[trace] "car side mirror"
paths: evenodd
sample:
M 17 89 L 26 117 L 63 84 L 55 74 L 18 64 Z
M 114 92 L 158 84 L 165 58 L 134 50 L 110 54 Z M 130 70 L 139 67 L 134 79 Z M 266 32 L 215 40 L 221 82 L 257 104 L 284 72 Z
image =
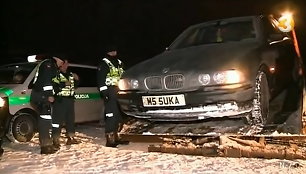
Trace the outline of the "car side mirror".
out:
M 281 34 L 272 34 L 270 35 L 269 36 L 268 41 L 269 45 L 276 44 L 274 43 L 279 43 L 287 40 L 291 40 L 290 38 Z

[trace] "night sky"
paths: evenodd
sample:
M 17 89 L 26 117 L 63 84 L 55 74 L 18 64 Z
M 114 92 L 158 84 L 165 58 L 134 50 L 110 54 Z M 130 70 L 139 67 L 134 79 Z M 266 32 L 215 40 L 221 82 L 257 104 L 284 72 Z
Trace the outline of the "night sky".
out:
M 21 60 L 16 58 L 28 55 L 46 53 L 54 55 L 69 57 L 74 62 L 95 65 L 104 54 L 104 50 L 108 43 L 112 42 L 117 44 L 120 57 L 126 63 L 127 68 L 141 61 L 149 58 L 161 52 L 185 29 L 190 25 L 214 19 L 246 15 L 278 13 L 282 10 L 287 9 L 294 10 L 294 14 L 296 18 L 296 29 L 302 52 L 304 54 L 306 47 L 306 4 L 305 0 L 221 0 L 67 0 L 51 1 L 39 0 L 35 1 L 31 0 L 5 0 L 0 2 L 1 14 L 0 43 L 0 48 L 1 64 L 11 61 Z

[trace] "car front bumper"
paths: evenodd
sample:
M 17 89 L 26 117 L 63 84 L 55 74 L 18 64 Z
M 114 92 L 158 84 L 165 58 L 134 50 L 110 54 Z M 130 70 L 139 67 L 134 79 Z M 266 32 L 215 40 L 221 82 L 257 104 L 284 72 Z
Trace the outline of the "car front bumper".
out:
M 253 94 L 254 88 L 249 86 L 245 86 L 237 89 L 217 90 L 211 90 L 207 91 L 203 90 L 199 90 L 186 92 L 166 93 L 149 93 L 126 91 L 119 91 L 118 96 L 118 100 L 122 110 L 126 114 L 138 118 L 142 118 L 157 121 L 190 121 L 201 120 L 210 118 L 233 117 L 244 117 L 251 112 L 252 108 L 252 104 Z M 183 94 L 185 98 L 186 105 L 182 106 L 144 107 L 142 100 L 142 96 L 150 96 L 154 95 L 158 96 L 163 95 L 176 95 L 179 94 Z

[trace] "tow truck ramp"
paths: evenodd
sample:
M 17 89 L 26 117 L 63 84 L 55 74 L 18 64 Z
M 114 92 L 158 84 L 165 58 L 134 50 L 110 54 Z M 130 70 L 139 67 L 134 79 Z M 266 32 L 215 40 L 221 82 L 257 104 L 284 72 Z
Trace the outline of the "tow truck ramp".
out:
M 293 113 L 287 121 L 280 125 L 268 125 L 262 129 L 260 134 L 252 135 L 248 132 L 255 129 L 250 127 L 244 119 L 234 119 L 206 120 L 202 122 L 187 122 L 183 123 L 155 122 L 133 119 L 128 121 L 123 127 L 120 133 L 123 138 L 130 141 L 144 141 L 159 142 L 159 144 L 149 145 L 148 150 L 150 152 L 156 152 L 180 154 L 222 157 L 240 157 L 261 158 L 296 159 L 306 159 L 306 135 L 299 134 L 295 121 L 299 114 L 300 113 Z
M 151 145 L 147 148 L 149 152 L 157 152 L 170 153 L 181 154 L 194 155 L 228 157 L 238 157 L 261 158 L 265 158 L 270 159 L 274 158 L 281 159 L 306 159 L 306 136 L 285 136 L 281 135 L 273 136 L 260 135 L 256 136 L 241 136 L 221 135 L 223 136 L 209 137 L 203 137 L 194 139 L 189 137 L 163 138 L 161 145 Z
M 131 141 L 145 141 L 158 142 L 161 144 L 148 146 L 148 152 L 157 152 L 181 154 L 210 156 L 231 157 L 269 158 L 288 159 L 306 159 L 306 91 L 304 87 L 303 94 L 303 99 L 301 100 L 300 107 L 294 112 L 281 114 L 289 114 L 285 122 L 281 124 L 271 124 L 264 127 L 251 127 L 243 117 L 235 119 L 228 119 L 224 118 L 191 122 L 157 122 L 141 119 L 134 118 L 127 121 L 123 126 L 120 132 L 121 138 Z M 274 113 L 269 114 L 277 114 L 275 108 L 280 108 L 277 104 L 274 106 L 272 105 Z

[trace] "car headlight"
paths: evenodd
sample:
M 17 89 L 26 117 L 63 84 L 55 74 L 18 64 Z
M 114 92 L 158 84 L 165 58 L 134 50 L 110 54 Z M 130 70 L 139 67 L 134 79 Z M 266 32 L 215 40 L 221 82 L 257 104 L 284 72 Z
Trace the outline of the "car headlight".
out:
M 226 71 L 218 72 L 214 73 L 213 78 L 214 81 L 218 84 L 233 84 L 241 82 L 243 79 L 242 73 L 238 72 L 240 71 L 234 70 L 230 70 Z
M 208 85 L 210 82 L 210 75 L 208 74 L 200 74 L 198 77 L 198 81 L 203 85 Z
M 118 86 L 120 90 L 125 90 L 138 89 L 139 85 L 139 84 L 138 80 L 134 79 L 120 79 L 119 82 Z
M 0 107 L 3 107 L 5 105 L 5 101 L 1 96 L 0 98 Z

